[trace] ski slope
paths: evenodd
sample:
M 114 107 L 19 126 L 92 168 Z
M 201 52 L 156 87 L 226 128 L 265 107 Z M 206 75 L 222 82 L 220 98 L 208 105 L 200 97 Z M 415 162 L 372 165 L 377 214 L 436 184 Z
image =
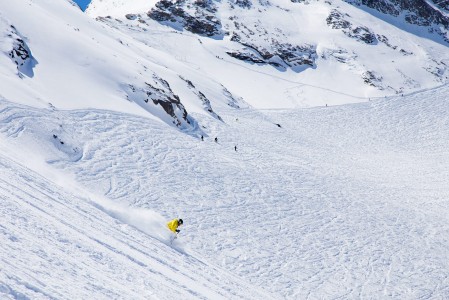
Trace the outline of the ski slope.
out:
M 449 294 L 448 183 L 449 177 L 448 87 L 444 87 L 406 97 L 390 98 L 362 104 L 294 110 L 262 111 L 247 109 L 223 114 L 225 123 L 197 116 L 206 126 L 209 137 L 204 142 L 147 118 L 103 110 L 52 111 L 21 106 L 2 100 L 2 217 L 2 262 L 2 292 L 12 298 L 20 292 L 31 298 L 82 298 L 88 295 L 97 297 L 151 298 L 152 293 L 163 299 L 178 295 L 187 298 L 270 298 L 261 287 L 278 299 L 337 298 L 445 299 Z M 157 222 L 159 213 L 165 217 L 180 216 L 185 220 L 179 252 L 170 248 L 138 211 L 115 213 L 111 202 L 133 207 L 155 211 L 146 215 Z M 51 129 L 56 124 L 62 125 L 57 135 L 65 144 L 55 143 Z M 249 282 L 257 294 L 223 269 Z M 80 156 L 73 155 L 74 145 L 79 150 Z
M 74 181 L 69 173 L 50 167 L 42 156 L 46 150 L 52 151 L 54 144 L 41 141 L 40 147 L 30 142 L 24 149 L 19 145 L 26 138 L 38 140 L 33 129 L 47 134 L 43 128 L 36 128 L 35 120 L 46 124 L 45 111 L 35 111 L 22 107 L 18 108 L 1 101 L 2 129 L 0 163 L 1 168 L 0 179 L 0 235 L 1 239 L 0 254 L 0 299 L 171 299 L 175 298 L 192 299 L 225 299 L 234 298 L 257 299 L 273 298 L 269 294 L 246 283 L 240 278 L 209 262 L 191 250 L 187 252 L 182 241 L 169 242 L 169 233 L 165 226 L 165 219 L 154 211 L 117 205 L 99 195 L 86 191 Z M 10 127 L 17 123 L 22 123 L 22 128 Z
M 444 84 L 444 71 L 439 81 L 420 68 L 437 57 L 446 62 L 448 47 L 377 22 L 373 29 L 396 36 L 399 47 L 412 48 L 417 56 L 403 56 L 383 46 L 387 57 L 401 60 L 384 68 L 399 67 L 423 81 L 407 91 L 421 90 L 402 97 L 384 97 L 387 92 L 358 84 L 354 76 L 343 80 L 348 66 L 328 60 L 302 73 L 280 72 L 270 66 L 251 65 L 224 55 L 233 44 L 174 30 L 151 20 L 103 19 L 96 21 L 83 14 L 69 1 L 0 1 L 0 299 L 363 299 L 449 299 L 449 185 L 449 86 Z M 158 97 L 178 95 L 192 123 L 177 127 L 160 108 L 144 98 L 149 84 L 164 86 L 164 80 L 170 85 Z M 361 53 L 367 64 L 377 65 L 381 56 L 354 41 L 347 44 L 342 32 L 334 40 Z M 186 221 L 179 238 L 172 245 L 165 223 L 176 216 Z M 301 14 L 315 10 L 324 17 L 330 8 L 320 2 L 311 2 Z M 32 56 L 23 61 L 10 55 L 12 48 L 21 50 L 21 40 Z M 119 14 L 127 2 L 116 0 L 101 8 Z M 351 5 L 352 20 L 364 19 Z M 138 0 L 143 9 L 152 4 Z M 339 64 L 338 73 L 328 72 Z

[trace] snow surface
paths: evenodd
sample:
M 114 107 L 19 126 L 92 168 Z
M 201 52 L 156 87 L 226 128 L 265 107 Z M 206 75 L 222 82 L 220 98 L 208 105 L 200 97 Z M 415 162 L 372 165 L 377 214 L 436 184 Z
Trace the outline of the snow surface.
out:
M 156 0 L 117 0 L 105 1 L 99 0 L 101 1 L 94 1 L 89 4 L 86 10 L 87 14 L 93 17 L 104 16 L 119 17 L 124 17 L 124 12 L 131 13 L 144 13 L 150 10 L 158 1 Z M 101 12 L 101 14 L 98 13 Z
M 111 19 L 103 24 L 90 19 L 66 1 L 0 1 L 0 216 L 0 299 L 361 299 L 449 299 L 449 105 L 447 85 L 398 97 L 387 97 L 361 103 L 327 107 L 316 98 L 325 97 L 332 103 L 348 102 L 319 81 L 309 89 L 320 90 L 298 100 L 295 88 L 287 98 L 284 88 L 297 87 L 288 74 L 235 62 L 212 58 L 222 47 L 217 41 L 171 30 L 154 22 L 152 34 L 159 32 L 161 39 L 145 38 L 138 29 L 131 37 L 132 28 Z M 143 86 L 155 73 L 167 80 L 199 125 L 196 134 L 179 130 L 162 122 L 159 113 L 127 100 L 124 85 Z M 37 62 L 33 67 L 33 78 L 22 74 L 7 53 L 14 43 L 9 34 L 12 24 L 23 38 Z M 164 223 L 174 217 L 182 217 L 185 222 L 179 238 L 172 245 Z M 208 111 L 198 97 L 198 91 L 204 92 L 222 121 Z M 310 108 L 292 108 L 304 100 L 303 105 L 323 105 Z M 228 104 L 232 93 L 240 109 Z M 434 54 L 444 54 L 440 47 L 432 43 Z M 259 84 L 245 91 L 245 81 Z M 196 88 L 192 90 L 182 77 L 192 81 Z M 194 55 L 207 57 L 202 63 Z M 197 136 L 204 133 L 204 142 Z
M 392 298 L 396 299 L 445 298 L 449 295 L 448 183 L 449 177 L 449 103 L 447 99 L 448 87 L 411 96 L 353 105 L 284 111 L 231 110 L 223 114 L 226 124 L 209 119 L 208 132 L 211 137 L 218 136 L 218 145 L 210 137 L 203 142 L 147 118 L 99 110 L 57 111 L 20 106 L 3 100 L 1 104 L 1 171 L 2 292 L 11 297 L 22 294 L 30 298 L 139 298 L 154 295 L 167 299 L 178 293 L 187 298 L 207 297 L 214 300 L 216 296 L 266 299 L 270 297 L 241 286 L 242 282 L 213 265 L 218 265 L 247 280 L 255 287 L 263 287 L 279 298 Z M 157 228 L 163 225 L 163 219 L 155 211 L 166 217 L 181 216 L 185 221 L 177 252 L 167 246 L 167 237 L 161 236 Z

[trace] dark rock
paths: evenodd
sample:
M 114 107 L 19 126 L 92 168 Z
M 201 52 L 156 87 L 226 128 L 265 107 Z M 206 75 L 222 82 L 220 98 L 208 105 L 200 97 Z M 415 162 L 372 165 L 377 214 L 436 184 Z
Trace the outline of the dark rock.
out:
M 330 13 L 326 20 L 327 24 L 332 28 L 335 29 L 348 29 L 351 27 L 351 23 L 343 18 L 345 18 L 346 17 L 342 13 L 337 10 L 333 9 Z M 350 15 L 345 14 L 348 16 Z
M 187 125 L 192 126 L 193 119 L 190 118 L 178 95 L 174 94 L 168 82 L 154 74 L 152 83 L 146 82 L 144 87 L 137 87 L 133 85 L 128 85 L 128 99 L 133 101 L 140 105 L 147 110 L 151 112 L 153 109 L 147 106 L 151 103 L 157 106 L 160 106 L 170 118 L 175 126 L 180 127 Z
M 235 4 L 240 7 L 243 8 L 244 8 L 248 9 L 252 7 L 252 3 L 251 0 L 235 0 Z
M 7 37 L 13 40 L 12 41 L 13 47 L 8 54 L 11 59 L 16 65 L 20 76 L 25 75 L 29 77 L 33 77 L 34 73 L 33 69 L 37 64 L 37 60 L 33 56 L 30 49 L 24 39 L 13 25 L 11 24 L 9 34 L 8 32 Z
M 377 43 L 376 35 L 370 31 L 370 29 L 366 27 L 362 26 L 358 26 L 353 29 L 350 30 L 352 31 L 348 34 L 350 37 L 354 37 L 358 40 L 363 42 L 367 44 L 373 44 Z
M 240 108 L 240 103 L 243 103 L 243 99 L 241 97 L 237 98 L 225 87 L 222 84 L 223 93 L 228 100 L 228 101 L 227 105 L 234 108 Z
M 187 83 L 187 85 L 192 92 L 199 98 L 203 105 L 203 108 L 212 116 L 217 119 L 221 121 L 223 121 L 223 119 L 216 113 L 215 113 L 213 109 L 210 101 L 202 92 L 197 89 L 191 81 L 186 79 L 181 76 L 180 77 L 181 79 Z
M 193 3 L 194 15 L 191 14 L 191 10 L 186 7 L 190 4 L 185 0 L 177 0 L 173 2 L 166 0 L 162 0 L 157 2 L 154 8 L 148 12 L 148 16 L 153 19 L 164 24 L 172 27 L 175 29 L 183 28 L 193 33 L 210 37 L 218 37 L 222 38 L 223 34 L 220 20 L 215 15 L 217 8 L 212 0 L 197 0 Z
M 126 14 L 125 17 L 129 20 L 136 20 L 138 16 L 135 14 Z
M 376 75 L 375 72 L 371 71 L 365 71 L 362 75 L 362 77 L 365 83 L 377 88 L 381 90 L 383 90 L 382 83 L 382 76 Z
M 431 5 L 425 0 L 385 0 L 381 1 L 377 0 L 344 0 L 348 3 L 359 6 L 363 5 L 389 15 L 396 17 L 403 15 L 405 21 L 411 24 L 422 26 L 426 26 L 430 32 L 435 32 L 443 37 L 447 42 L 449 39 L 445 31 L 449 29 L 449 17 L 436 8 Z M 434 4 L 441 9 L 447 9 L 449 6 L 449 2 L 445 1 L 434 1 Z M 437 27 L 442 26 L 445 30 Z M 437 25 L 436 27 L 431 25 Z
M 346 19 L 350 17 L 348 14 L 343 14 L 337 10 L 333 9 L 327 19 L 326 18 L 327 23 L 331 28 L 336 29 L 341 29 L 345 35 L 367 44 L 376 44 L 377 40 L 376 35 L 370 31 L 370 29 L 364 26 L 356 26 Z
M 280 43 L 276 40 L 272 40 L 271 48 L 269 49 L 251 44 L 245 44 L 241 42 L 245 47 L 238 51 L 227 51 L 226 53 L 232 57 L 247 62 L 257 64 L 268 64 L 282 70 L 289 68 L 296 70 L 296 68 L 304 66 L 309 67 L 315 67 L 315 60 L 317 56 L 315 47 L 311 45 L 294 45 L 287 43 Z

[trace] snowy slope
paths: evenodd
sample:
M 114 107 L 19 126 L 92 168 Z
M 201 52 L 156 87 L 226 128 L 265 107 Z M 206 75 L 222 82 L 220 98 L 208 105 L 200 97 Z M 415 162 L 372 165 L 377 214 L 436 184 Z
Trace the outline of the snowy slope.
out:
M 0 177 L 1 216 L 0 277 L 0 299 L 170 299 L 177 298 L 192 299 L 205 298 L 214 299 L 245 298 L 262 299 L 270 296 L 246 285 L 241 280 L 182 249 L 182 245 L 169 246 L 168 236 L 164 244 L 148 235 L 148 230 L 154 228 L 158 215 L 151 211 L 142 209 L 132 209 L 116 206 L 107 210 L 100 206 L 95 198 L 87 198 L 71 185 L 66 173 L 52 173 L 37 160 L 30 161 L 39 174 L 30 169 L 28 160 L 24 157 L 18 160 L 16 148 L 6 147 L 2 137 L 0 164 L 2 171 Z M 130 216 L 125 224 L 117 216 Z M 35 156 L 37 151 L 28 151 L 23 154 Z M 4 153 L 15 152 L 13 160 Z M 21 164 L 16 161 L 26 162 Z
M 160 120 L 196 135 L 201 133 L 197 123 L 187 112 L 193 111 L 200 112 L 216 117 L 208 99 L 200 98 L 198 90 L 189 89 L 185 78 L 199 78 L 198 72 L 186 64 L 173 62 L 174 68 L 167 69 L 163 62 L 171 59 L 165 52 L 152 49 L 117 32 L 106 28 L 85 15 L 69 2 L 63 1 L 48 3 L 31 2 L 23 3 L 3 1 L 1 13 L 0 33 L 4 37 L 0 45 L 3 53 L 1 57 L 2 95 L 7 98 L 25 104 L 41 107 L 51 106 L 63 109 L 71 109 L 91 107 L 126 112 L 141 115 Z M 230 102 L 238 102 L 226 88 L 213 80 L 203 79 L 202 82 L 214 89 L 218 104 L 226 105 Z M 32 61 L 23 67 L 16 56 L 23 52 L 20 47 L 23 42 Z M 35 16 L 30 20 L 29 15 Z
M 311 44 L 317 34 L 315 63 L 298 72 L 295 66 L 274 67 L 271 63 L 250 63 L 231 57 L 227 52 L 243 45 L 226 37 L 218 40 L 155 21 L 142 12 L 117 19 L 104 17 L 95 20 L 81 13 L 70 1 L 0 1 L 0 298 L 11 299 L 199 299 L 363 299 L 445 299 L 449 297 L 449 211 L 449 106 L 447 85 L 401 96 L 367 100 L 371 96 L 391 93 L 362 83 L 356 66 L 321 58 L 329 42 L 345 47 L 331 55 L 337 60 L 354 51 L 353 64 L 383 68 L 388 77 L 396 67 L 405 74 L 416 74 L 419 85 L 407 91 L 443 84 L 444 76 L 431 75 L 421 67 L 438 65 L 447 58 L 446 45 L 434 41 L 439 35 L 420 37 L 361 13 L 359 9 L 342 1 L 275 4 L 282 8 L 257 4 L 238 19 L 258 23 L 260 15 L 270 15 L 265 28 L 272 34 L 277 16 L 287 28 L 293 21 L 320 27 L 303 35 Z M 383 43 L 364 45 L 324 22 L 338 3 L 342 12 L 350 12 L 351 22 L 368 20 L 376 32 L 385 33 L 399 48 L 394 49 Z M 186 220 L 179 239 L 171 246 L 164 222 L 178 216 Z M 324 103 L 365 102 L 332 107 L 324 107 Z M 397 65 L 378 64 L 384 58 L 398 60 Z M 295 17 L 283 19 L 285 8 L 286 4 Z M 414 55 L 401 55 L 400 49 L 412 49 Z M 286 37 L 291 40 L 298 33 L 292 29 Z M 317 106 L 300 109 L 295 106 Z
M 56 111 L 26 107 L 2 101 L 1 120 L 2 186 L 2 292 L 13 297 L 22 293 L 31 298 L 74 298 L 90 295 L 100 298 L 110 298 L 119 293 L 125 298 L 155 294 L 163 298 L 179 293 L 186 298 L 204 297 L 214 299 L 221 293 L 225 298 L 250 298 L 265 299 L 269 296 L 243 286 L 243 282 L 212 265 L 219 265 L 253 284 L 272 292 L 275 298 L 390 298 L 395 299 L 448 298 L 449 283 L 446 275 L 449 271 L 448 210 L 449 150 L 449 105 L 446 87 L 410 96 L 348 106 L 282 111 L 229 110 L 223 117 L 227 124 L 211 120 L 207 127 L 210 136 L 218 136 L 219 144 L 208 138 L 203 142 L 177 131 L 164 129 L 167 125 L 142 117 L 100 110 Z M 145 208 L 168 216 L 180 215 L 187 222 L 180 240 L 181 254 L 169 248 L 152 224 L 159 216 Z M 113 206 L 102 195 L 115 202 L 146 209 L 135 211 Z M 55 140 L 50 130 L 55 123 L 63 125 Z M 74 157 L 71 151 L 75 144 L 82 156 Z M 173 289 L 165 287 L 168 278 Z
M 144 12 L 150 10 L 154 5 L 157 1 L 147 0 L 135 0 L 131 1 L 127 0 L 113 0 L 111 1 L 96 1 L 89 4 L 86 10 L 90 15 L 97 17 L 96 13 L 101 12 L 101 15 L 106 16 L 106 15 L 114 17 L 123 17 L 123 12 L 125 11 L 129 13 L 136 12 Z

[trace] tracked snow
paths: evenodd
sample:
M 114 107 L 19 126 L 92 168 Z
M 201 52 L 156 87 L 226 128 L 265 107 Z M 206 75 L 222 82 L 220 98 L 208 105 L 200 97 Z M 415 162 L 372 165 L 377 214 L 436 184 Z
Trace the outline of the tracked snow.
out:
M 93 20 L 67 1 L 0 1 L 0 299 L 232 299 L 449 299 L 449 100 L 449 86 L 445 83 L 447 47 L 436 34 L 416 36 L 408 24 L 395 27 L 373 14 L 341 1 L 304 1 L 300 3 L 250 2 L 252 9 L 242 7 L 247 2 L 203 2 L 206 12 L 191 6 L 176 22 L 156 21 L 143 2 L 133 13 L 122 1 L 104 1 L 104 10 L 116 7 L 117 19 L 103 16 Z M 198 35 L 186 15 L 189 11 L 215 24 L 212 5 L 218 5 L 222 20 L 231 20 L 231 4 L 240 7 L 235 22 L 225 22 Z M 301 47 L 292 44 L 293 59 L 267 40 L 274 31 L 290 42 L 301 41 Z M 179 238 L 172 243 L 165 222 L 177 216 L 185 220 Z M 264 28 L 269 36 L 245 39 L 243 33 Z M 279 57 L 268 57 L 250 49 L 261 45 Z M 220 35 L 227 25 L 237 26 L 231 31 L 241 38 Z M 378 43 L 369 44 L 371 30 Z M 160 17 L 168 6 L 152 13 Z M 308 29 L 298 34 L 295 28 Z
M 24 163 L 31 166 L 45 161 L 62 172 L 57 185 L 2 156 L 3 230 L 2 259 L 17 270 L 3 280 L 10 291 L 23 293 L 32 291 L 57 297 L 63 282 L 52 277 L 55 272 L 79 282 L 64 293 L 75 297 L 78 289 L 107 297 L 122 289 L 120 280 L 131 280 L 132 289 L 126 290 L 130 298 L 141 289 L 155 294 L 171 295 L 171 289 L 162 288 L 164 279 L 143 280 L 155 270 L 154 260 L 174 258 L 164 264 L 170 268 L 189 261 L 192 249 L 209 260 L 284 298 L 367 297 L 371 295 L 396 298 L 447 297 L 449 290 L 447 278 L 449 245 L 447 216 L 448 188 L 448 88 L 443 88 L 407 97 L 334 108 L 327 107 L 295 111 L 229 111 L 223 115 L 226 125 L 208 118 L 208 132 L 211 137 L 218 136 L 218 145 L 211 138 L 202 142 L 176 131 L 162 129 L 165 125 L 140 117 L 102 111 L 52 112 L 2 103 L 2 153 L 9 153 L 26 144 L 25 153 L 35 154 Z M 92 193 L 103 195 L 116 202 L 154 210 L 166 216 L 182 216 L 187 224 L 181 239 L 186 254 L 178 254 L 127 225 L 141 226 L 142 215 L 131 211 L 125 218 L 107 203 L 97 202 L 107 208 L 99 211 L 94 198 L 75 197 L 76 192 L 70 184 L 70 173 Z M 96 268 L 95 274 L 86 276 L 98 282 L 96 288 L 83 290 L 93 282 L 77 277 Z M 56 143 L 50 129 L 64 120 Z M 193 290 L 192 282 L 179 277 L 171 285 L 181 284 Z M 83 156 L 72 159 L 75 144 Z M 56 178 L 40 167 L 33 167 L 49 178 Z M 203 271 L 188 269 L 189 276 L 199 276 Z M 22 260 L 36 262 L 30 271 Z M 64 253 L 80 253 L 75 261 Z M 11 273 L 13 269 L 3 267 L 3 277 Z M 115 265 L 121 256 L 129 263 Z M 38 274 L 45 285 L 31 279 Z M 18 248 L 28 250 L 19 256 Z M 162 240 L 149 229 L 148 234 Z M 150 212 L 149 219 L 159 220 Z M 214 270 L 219 282 L 222 275 Z M 116 222 L 102 211 L 116 217 Z M 35 239 L 44 240 L 33 246 Z M 66 149 L 59 141 L 69 144 Z M 232 148 L 238 144 L 238 153 Z

